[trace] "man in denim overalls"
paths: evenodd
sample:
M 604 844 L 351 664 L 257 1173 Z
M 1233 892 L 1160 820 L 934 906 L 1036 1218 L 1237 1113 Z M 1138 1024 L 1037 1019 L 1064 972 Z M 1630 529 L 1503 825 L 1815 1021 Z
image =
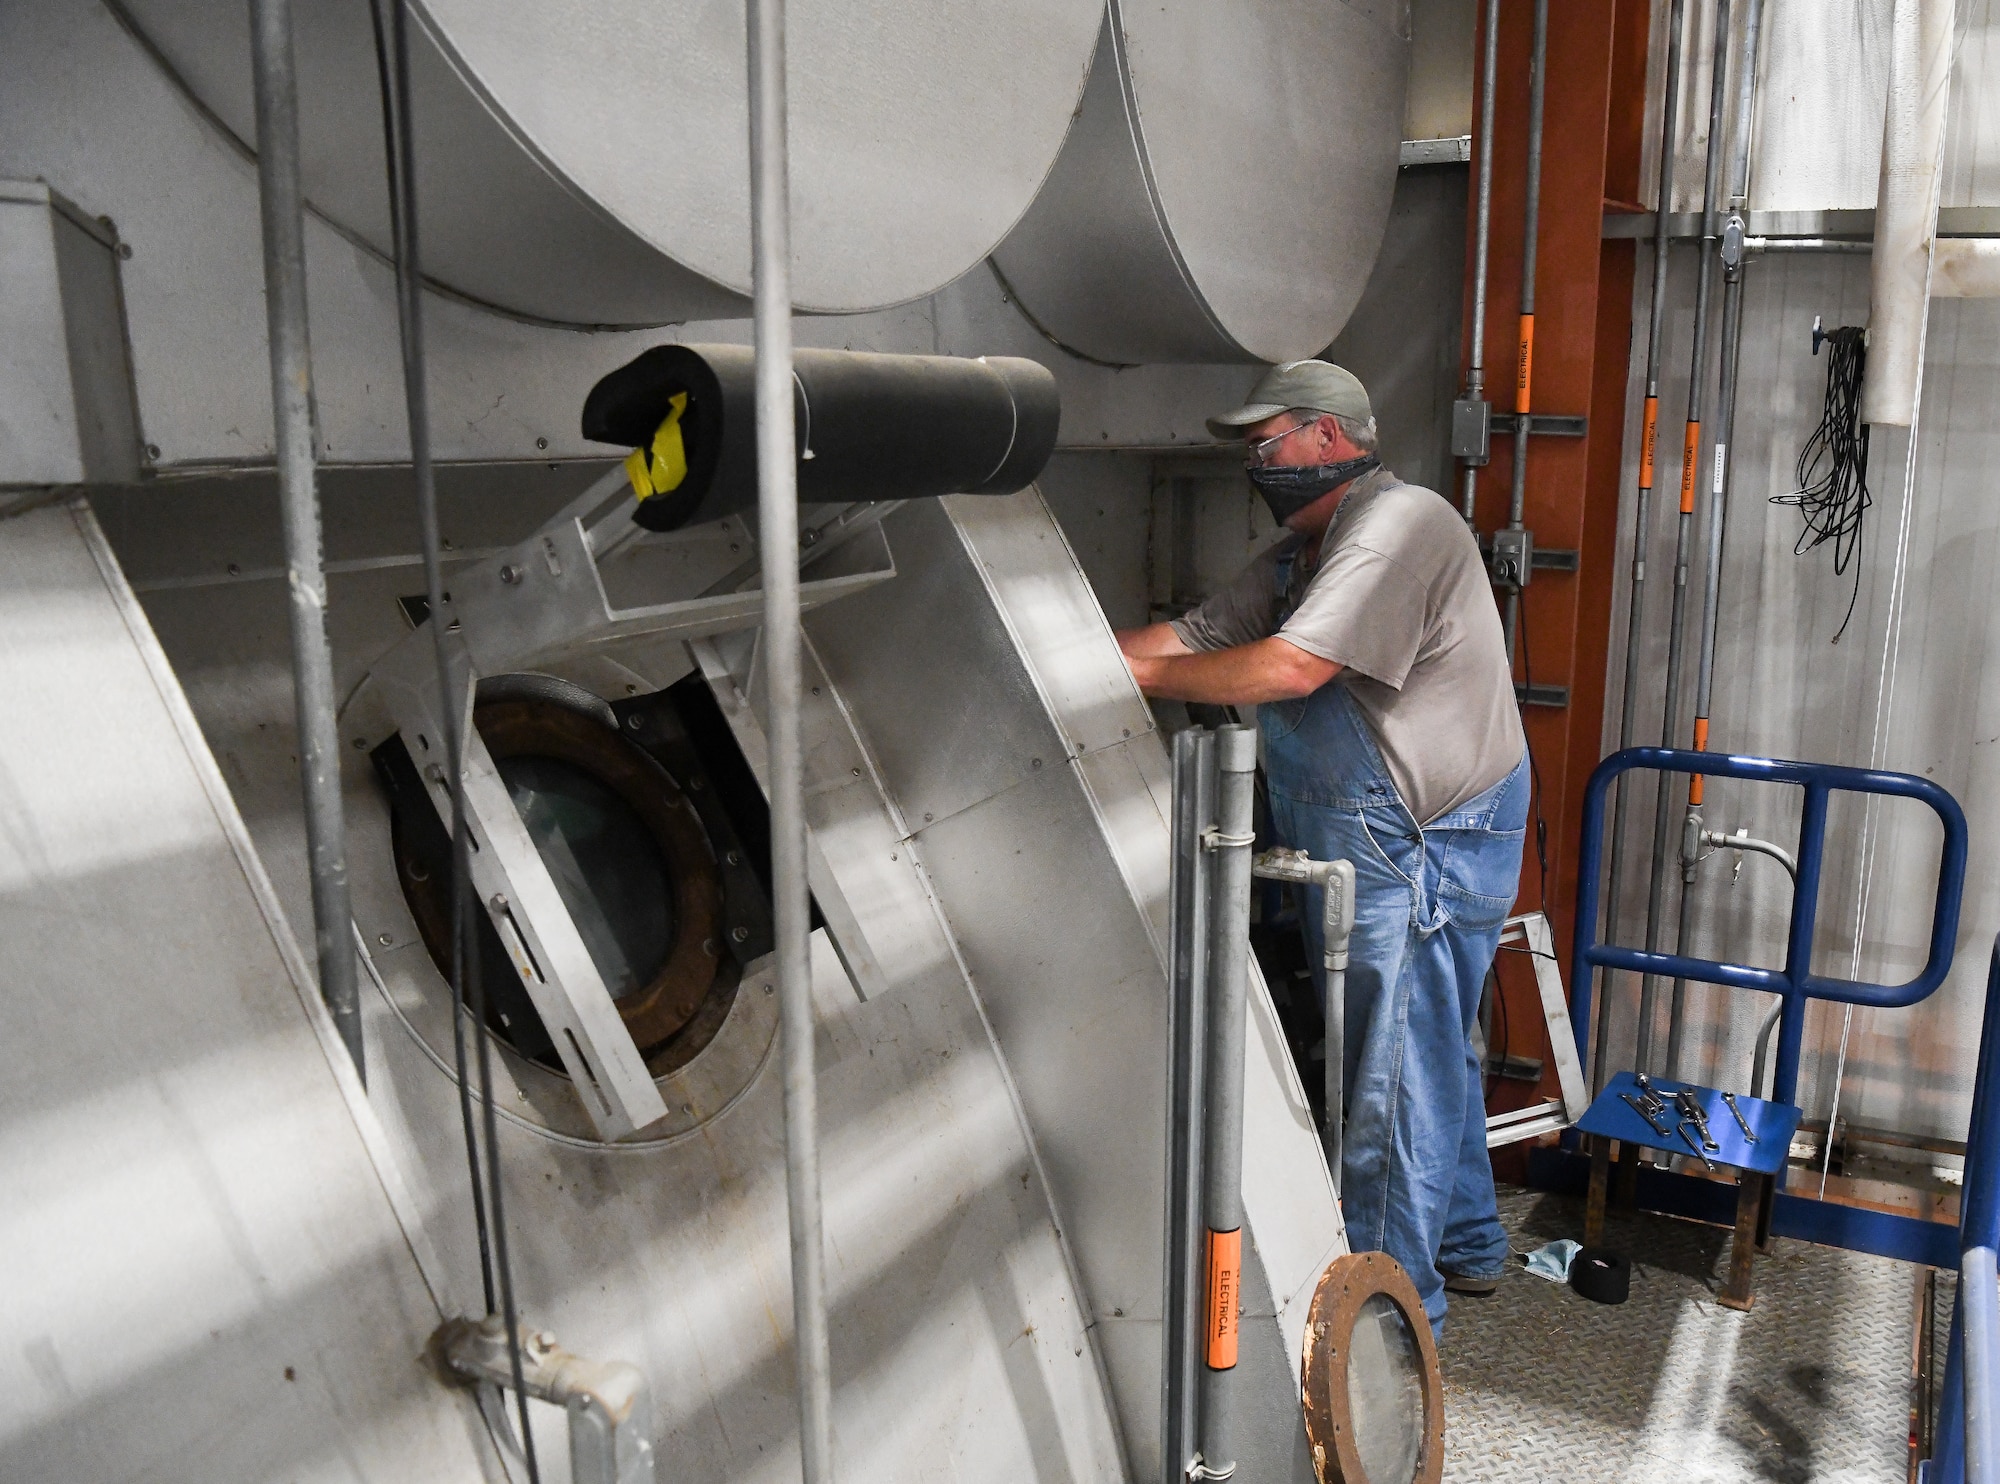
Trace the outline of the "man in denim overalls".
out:
M 1519 875 L 1530 789 L 1524 742 L 1499 616 L 1476 540 L 1447 501 L 1381 469 L 1367 391 L 1344 368 L 1310 359 L 1272 368 L 1243 407 L 1208 424 L 1217 436 L 1244 438 L 1250 479 L 1288 533 L 1223 590 L 1177 620 L 1119 634 L 1135 678 L 1147 695 L 1258 708 L 1273 828 L 1282 843 L 1356 866 L 1358 909 L 1345 995 L 1345 1143 L 1339 1187 L 1351 1247 L 1387 1251 L 1408 1270 L 1435 1329 L 1441 1329 L 1446 1291 L 1491 1292 L 1508 1256 L 1486 1149 L 1482 1074 L 1469 1035 Z M 1302 903 L 1311 964 L 1322 994 L 1319 903 Z

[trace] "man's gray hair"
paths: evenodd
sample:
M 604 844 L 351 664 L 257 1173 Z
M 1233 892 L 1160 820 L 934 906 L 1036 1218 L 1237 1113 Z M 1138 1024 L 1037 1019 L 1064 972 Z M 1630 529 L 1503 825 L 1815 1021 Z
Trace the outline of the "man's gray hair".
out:
M 1364 453 L 1375 453 L 1378 447 L 1378 432 L 1375 419 L 1371 416 L 1363 423 L 1341 414 L 1310 408 L 1291 408 L 1291 415 L 1301 420 L 1300 426 L 1324 416 L 1332 416 L 1345 437 L 1358 449 Z

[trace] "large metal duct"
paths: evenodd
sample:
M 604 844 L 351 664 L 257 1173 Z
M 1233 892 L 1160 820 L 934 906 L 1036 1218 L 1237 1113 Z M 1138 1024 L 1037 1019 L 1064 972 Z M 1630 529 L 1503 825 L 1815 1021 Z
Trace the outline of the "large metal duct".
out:
M 503 310 L 568 324 L 649 324 L 746 314 L 749 285 L 748 179 L 743 20 L 740 7 L 645 3 L 551 3 L 547 0 L 412 0 L 412 77 L 425 267 L 438 284 Z M 881 0 L 866 6 L 806 0 L 792 6 L 791 135 L 796 297 L 800 309 L 841 313 L 884 307 L 930 294 L 978 263 L 1018 220 L 1050 171 L 1076 108 L 1102 12 L 1095 0 L 1025 0 L 996 9 L 973 0 Z M 380 251 L 389 244 L 376 68 L 368 4 L 300 6 L 297 22 L 306 189 L 315 208 Z M 242 141 L 253 138 L 246 8 L 232 0 L 110 0 L 194 97 Z
M 1382 242 L 1397 168 L 1408 45 L 1389 4 L 1272 0 L 1169 0 L 1139 7 L 1113 0 L 1080 115 L 1046 188 L 994 259 L 1027 311 L 1056 339 L 1091 356 L 1124 363 L 1287 359 L 1314 354 L 1335 339 L 1360 295 Z

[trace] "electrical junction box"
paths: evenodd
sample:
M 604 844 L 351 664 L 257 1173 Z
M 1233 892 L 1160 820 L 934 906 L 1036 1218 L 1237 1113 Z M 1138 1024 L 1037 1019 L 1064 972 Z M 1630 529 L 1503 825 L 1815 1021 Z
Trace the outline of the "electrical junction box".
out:
M 1484 400 L 1458 400 L 1453 403 L 1451 430 L 1451 451 L 1454 458 L 1476 464 L 1486 464 L 1489 458 L 1491 404 Z
M 140 433 L 125 330 L 116 233 L 41 183 L 0 180 L 0 491 L 133 482 L 140 470 Z
M 1530 579 L 1533 562 L 1533 546 L 1532 533 L 1526 530 L 1501 529 L 1493 533 L 1489 559 L 1489 570 L 1493 583 L 1504 588 L 1524 587 Z

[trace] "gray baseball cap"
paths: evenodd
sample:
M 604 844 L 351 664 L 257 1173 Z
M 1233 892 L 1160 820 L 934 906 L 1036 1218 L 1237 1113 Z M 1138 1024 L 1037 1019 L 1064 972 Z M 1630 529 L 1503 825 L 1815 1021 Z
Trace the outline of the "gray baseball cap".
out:
M 1243 407 L 1207 421 L 1207 428 L 1215 437 L 1227 440 L 1241 436 L 1242 430 L 1293 408 L 1313 409 L 1364 423 L 1373 416 L 1368 395 L 1360 380 L 1344 368 L 1318 359 L 1304 359 L 1276 365 L 1261 376 Z

